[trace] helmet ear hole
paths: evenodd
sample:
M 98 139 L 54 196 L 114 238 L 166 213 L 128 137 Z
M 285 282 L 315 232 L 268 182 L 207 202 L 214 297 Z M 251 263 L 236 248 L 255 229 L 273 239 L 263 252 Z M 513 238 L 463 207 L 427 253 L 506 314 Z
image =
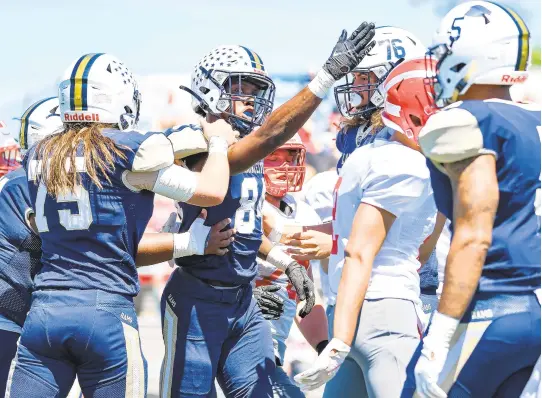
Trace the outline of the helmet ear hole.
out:
M 465 63 L 459 63 L 450 68 L 453 72 L 457 73 L 461 71 L 466 65 Z
M 412 114 L 409 114 L 409 117 L 413 125 L 417 127 L 421 127 L 422 125 L 421 119 L 416 116 Z

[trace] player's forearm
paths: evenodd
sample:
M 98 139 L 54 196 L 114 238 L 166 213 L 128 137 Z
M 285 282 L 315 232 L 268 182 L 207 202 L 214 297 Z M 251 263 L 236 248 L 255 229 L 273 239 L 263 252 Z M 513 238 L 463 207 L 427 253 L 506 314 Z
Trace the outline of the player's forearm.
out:
M 167 261 L 173 259 L 174 247 L 174 243 L 173 234 L 169 233 L 145 233 L 139 243 L 136 258 L 136 266 L 138 267 L 152 265 Z
M 331 236 L 333 232 L 332 223 L 328 222 L 322 224 L 312 225 L 292 225 L 294 224 L 286 225 L 274 225 L 264 222 L 263 227 L 265 235 L 274 235 L 276 236 L 281 235 L 280 241 L 284 243 L 288 236 L 298 233 L 309 231 L 309 230 L 321 232 Z
M 498 182 L 496 175 L 496 161 L 492 155 L 482 155 L 478 157 L 444 165 L 451 180 L 454 194 L 454 233 L 447 260 L 444 286 L 438 311 L 443 314 L 458 319 L 462 317 L 476 290 L 488 250 L 491 244 L 494 219 L 499 200 Z
M 204 207 L 208 207 L 215 206 L 221 203 L 226 195 L 229 184 L 229 178 L 230 174 L 228 164 L 223 153 L 210 153 L 206 162 L 201 172 L 198 176 L 198 180 L 195 193 L 188 201 L 188 203 Z
M 312 310 L 305 318 L 301 318 L 298 314 L 299 311 L 296 312 L 295 321 L 299 329 L 309 344 L 316 349 L 317 345 L 323 341 L 328 339 L 328 323 L 322 299 L 315 289 L 315 304 Z
M 231 174 L 236 174 L 247 169 L 257 162 L 265 157 L 287 141 L 300 129 L 320 104 L 322 100 L 306 87 L 302 91 L 273 112 L 261 127 L 230 147 L 228 154 Z
M 438 310 L 441 313 L 457 319 L 462 317 L 472 298 L 477 288 L 482 271 L 490 241 L 482 236 L 477 236 L 474 231 L 462 230 L 454 230 L 454 237 L 450 249 L 445 270 L 445 281 L 442 295 Z
M 353 341 L 359 314 L 363 303 L 370 279 L 372 267 L 372 262 L 363 261 L 360 256 L 346 256 L 338 291 L 337 300 L 334 317 L 333 332 L 333 337 L 339 339 L 348 345 L 351 345 Z
M 270 252 L 274 245 L 273 244 L 266 235 L 262 235 L 262 242 L 258 251 L 258 257 L 259 257 L 265 260 L 267 256 Z

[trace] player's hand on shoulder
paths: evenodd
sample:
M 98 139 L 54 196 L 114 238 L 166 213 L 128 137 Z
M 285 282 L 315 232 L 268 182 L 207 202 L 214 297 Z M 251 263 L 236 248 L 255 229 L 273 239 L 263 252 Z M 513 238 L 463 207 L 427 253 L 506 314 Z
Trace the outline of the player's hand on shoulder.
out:
M 231 125 L 222 119 L 216 119 L 208 122 L 205 118 L 200 119 L 200 124 L 205 138 L 208 142 L 211 137 L 215 136 L 220 137 L 226 140 L 229 147 L 236 142 L 238 138 L 239 133 L 233 129 Z
M 376 43 L 372 40 L 375 34 L 375 24 L 364 22 L 347 38 L 347 31 L 343 30 L 330 56 L 322 68 L 336 80 L 339 80 L 353 70 L 371 50 Z

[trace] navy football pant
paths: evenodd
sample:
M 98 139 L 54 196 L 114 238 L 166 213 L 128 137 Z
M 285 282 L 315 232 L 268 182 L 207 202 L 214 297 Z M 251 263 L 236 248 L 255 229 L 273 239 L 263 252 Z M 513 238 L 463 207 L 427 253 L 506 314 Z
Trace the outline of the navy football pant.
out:
M 144 398 L 146 391 L 146 364 L 141 350 L 137 320 L 132 298 L 97 290 L 47 290 L 34 292 L 30 311 L 25 322 L 13 368 L 13 373 L 8 383 L 5 397 L 18 398 L 35 398 L 64 397 L 69 393 L 76 375 L 85 398 L 118 397 Z
M 0 396 L 3 396 L 5 390 L 11 363 L 16 354 L 17 348 L 17 342 L 20 336 L 18 333 L 13 332 L 4 330 L 0 330 Z
M 473 397 L 477 398 L 494 397 L 500 398 L 519 397 L 529 378 L 541 352 L 540 306 L 534 294 L 524 295 L 491 295 L 478 293 L 473 300 L 471 307 L 464 317 L 453 338 L 445 366 L 439 378 L 439 384 L 450 398 Z M 408 377 L 404 387 L 402 397 L 412 397 L 415 387 L 414 368 L 421 352 L 420 344 L 410 363 L 407 371 Z
M 252 297 L 252 290 L 250 285 L 234 288 L 214 288 L 179 268 L 172 273 L 164 290 L 161 304 L 163 336 L 166 350 L 161 372 L 161 396 L 170 398 L 179 397 L 217 397 L 214 382 L 215 376 L 226 397 L 261 398 L 273 397 L 270 379 L 275 370 L 275 360 L 271 332 L 268 322 L 264 319 L 256 302 Z

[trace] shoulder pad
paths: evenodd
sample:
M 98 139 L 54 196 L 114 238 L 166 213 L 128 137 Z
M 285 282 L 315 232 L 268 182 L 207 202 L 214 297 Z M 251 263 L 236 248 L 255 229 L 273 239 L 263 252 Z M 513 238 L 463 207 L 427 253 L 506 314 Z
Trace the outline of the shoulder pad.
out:
M 472 113 L 465 109 L 457 107 L 450 109 L 444 110 L 431 116 L 420 132 L 419 139 L 420 146 L 424 154 L 434 162 L 439 163 L 451 163 L 459 161 L 485 153 L 493 153 L 495 152 L 484 149 L 484 138 L 477 119 Z
M 163 133 L 154 133 L 145 137 L 136 150 L 134 159 L 132 163 L 131 171 L 136 172 L 150 172 L 160 170 L 173 164 L 174 160 L 172 145 L 169 139 Z
M 177 126 L 167 130 L 164 133 L 172 143 L 175 159 L 182 159 L 195 154 L 208 152 L 208 145 L 200 126 L 194 125 L 183 125 L 181 126 Z

